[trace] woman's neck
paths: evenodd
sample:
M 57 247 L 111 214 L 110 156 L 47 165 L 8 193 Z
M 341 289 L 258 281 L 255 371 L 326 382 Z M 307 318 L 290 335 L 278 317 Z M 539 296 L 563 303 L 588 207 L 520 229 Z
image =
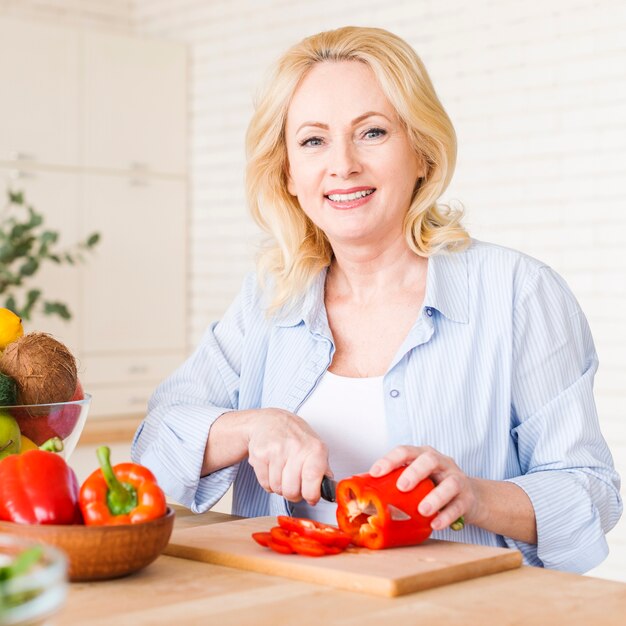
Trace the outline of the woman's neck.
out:
M 366 304 L 374 299 L 379 301 L 383 295 L 425 286 L 428 259 L 416 255 L 406 244 L 403 237 L 399 244 L 383 248 L 334 249 L 334 257 L 328 272 L 326 285 L 327 297 L 351 299 L 355 303 Z

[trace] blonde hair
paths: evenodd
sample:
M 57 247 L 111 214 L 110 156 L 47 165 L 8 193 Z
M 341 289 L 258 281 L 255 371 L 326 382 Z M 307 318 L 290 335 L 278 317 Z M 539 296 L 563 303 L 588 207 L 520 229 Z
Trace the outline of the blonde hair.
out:
M 423 158 L 427 167 L 427 174 L 418 181 L 404 224 L 405 235 L 409 246 L 416 254 L 426 257 L 442 250 L 461 250 L 469 244 L 469 235 L 461 224 L 462 211 L 436 204 L 452 178 L 456 161 L 456 135 L 451 122 L 438 98 L 423 64 L 413 49 L 398 36 L 379 28 L 345 27 L 308 37 L 288 50 L 278 61 L 264 91 L 259 99 L 246 136 L 247 163 L 246 188 L 249 206 L 254 219 L 271 238 L 257 261 L 261 281 L 272 278 L 273 290 L 270 312 L 291 303 L 304 292 L 321 270 L 331 263 L 332 249 L 325 235 L 305 214 L 295 197 L 287 189 L 288 163 L 285 135 L 287 112 L 293 95 L 304 76 L 316 64 L 322 62 L 359 61 L 368 65 L 375 75 L 382 90 L 395 109 L 417 154 Z

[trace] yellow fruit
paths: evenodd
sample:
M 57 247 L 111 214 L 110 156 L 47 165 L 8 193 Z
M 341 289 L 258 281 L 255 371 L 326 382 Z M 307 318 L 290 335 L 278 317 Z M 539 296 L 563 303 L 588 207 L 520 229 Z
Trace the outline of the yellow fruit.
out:
M 0 351 L 4 350 L 5 347 L 12 342 L 23 336 L 24 332 L 21 320 L 21 318 L 7 308 L 0 308 Z
M 21 437 L 21 453 L 25 452 L 29 450 L 38 449 L 38 447 L 32 440 L 27 437 L 23 435 Z

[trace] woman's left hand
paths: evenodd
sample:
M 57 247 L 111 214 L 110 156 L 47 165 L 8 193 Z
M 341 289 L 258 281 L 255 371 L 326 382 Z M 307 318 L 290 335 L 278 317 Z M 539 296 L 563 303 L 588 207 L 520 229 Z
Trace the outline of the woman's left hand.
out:
M 419 447 L 403 445 L 395 448 L 375 462 L 370 469 L 371 476 L 382 476 L 403 465 L 407 466 L 398 479 L 397 486 L 400 491 L 409 491 L 425 478 L 430 477 L 437 486 L 419 503 L 418 510 L 421 515 L 428 516 L 438 511 L 438 515 L 431 521 L 431 527 L 435 530 L 445 529 L 464 515 L 465 523 L 480 525 L 480 516 L 481 508 L 478 483 L 468 476 L 458 467 L 453 459 L 428 446 Z

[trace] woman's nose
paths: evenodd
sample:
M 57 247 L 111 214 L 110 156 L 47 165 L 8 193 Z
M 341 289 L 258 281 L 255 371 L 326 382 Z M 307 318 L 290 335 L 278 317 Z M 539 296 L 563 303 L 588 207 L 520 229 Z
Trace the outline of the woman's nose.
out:
M 361 167 L 357 150 L 351 138 L 337 138 L 332 144 L 330 152 L 329 173 L 340 178 L 348 179 L 351 175 L 361 172 Z

